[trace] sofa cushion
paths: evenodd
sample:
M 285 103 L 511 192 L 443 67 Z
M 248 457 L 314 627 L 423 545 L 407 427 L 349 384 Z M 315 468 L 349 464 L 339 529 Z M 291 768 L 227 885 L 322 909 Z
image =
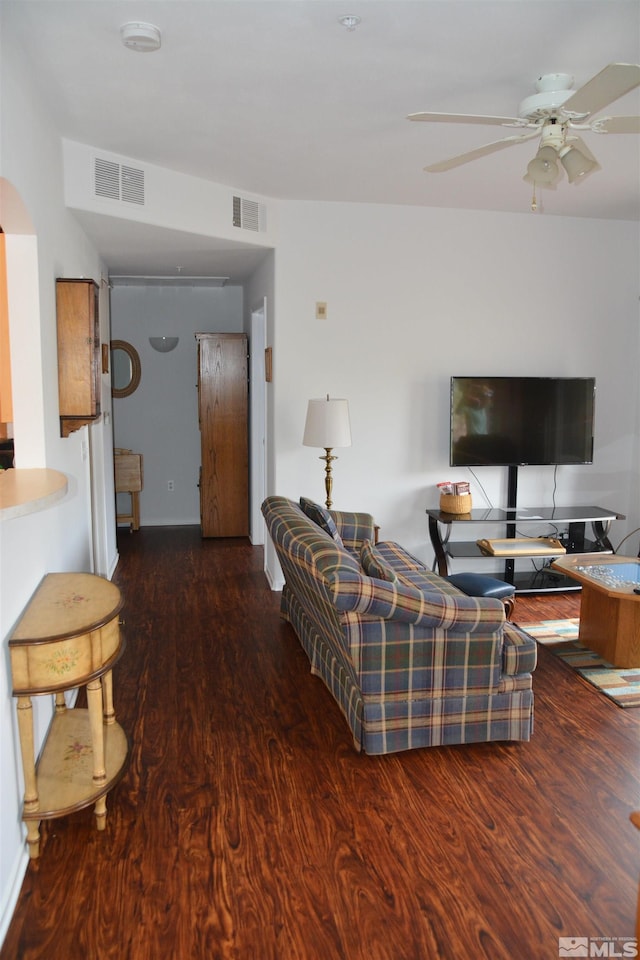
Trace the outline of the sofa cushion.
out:
M 452 596 L 459 596 L 461 591 L 446 580 L 426 568 L 424 564 L 397 543 L 390 541 L 382 541 L 375 546 L 383 560 L 395 571 L 397 582 L 414 587 L 424 593 L 430 593 L 435 592 Z
M 386 562 L 374 545 L 370 540 L 366 540 L 362 546 L 361 551 L 361 563 L 364 571 L 368 576 L 393 583 L 398 581 L 397 575 L 390 565 Z
M 328 510 L 311 500 L 301 496 L 299 503 L 305 515 L 319 526 L 339 545 L 343 546 L 342 540 L 339 533 L 335 522 Z

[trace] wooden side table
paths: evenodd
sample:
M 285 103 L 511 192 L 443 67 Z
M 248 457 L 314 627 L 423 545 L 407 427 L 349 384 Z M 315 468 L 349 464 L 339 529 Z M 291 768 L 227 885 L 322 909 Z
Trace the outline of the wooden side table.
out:
M 125 648 L 118 621 L 123 600 L 118 588 L 106 579 L 88 573 L 53 573 L 44 577 L 23 613 L 9 641 L 14 696 L 18 697 L 17 710 L 25 788 L 22 818 L 26 821 L 30 858 L 39 857 L 39 825 L 41 820 L 60 817 L 95 803 L 96 828 L 103 831 L 106 821 L 106 795 L 123 775 L 129 751 L 128 739 L 115 718 L 112 685 L 112 669 Z M 38 762 L 35 758 L 31 696 L 55 693 L 55 714 Z M 63 691 L 86 684 L 87 708 L 67 709 Z
M 117 449 L 114 452 L 115 478 L 115 491 L 130 494 L 131 500 L 131 509 L 129 514 L 117 513 L 116 522 L 129 522 L 131 531 L 140 529 L 140 518 L 139 495 L 143 488 L 143 462 L 141 454 L 136 454 L 129 450 Z

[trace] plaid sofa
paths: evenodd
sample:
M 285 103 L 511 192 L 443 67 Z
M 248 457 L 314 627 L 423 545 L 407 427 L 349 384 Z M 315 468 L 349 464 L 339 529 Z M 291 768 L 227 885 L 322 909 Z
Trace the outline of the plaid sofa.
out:
M 532 673 L 536 664 L 536 641 L 506 620 L 500 600 L 469 597 L 425 567 L 395 542 L 375 543 L 373 518 L 368 514 L 327 511 L 303 499 L 300 505 L 284 497 L 270 496 L 261 507 L 285 577 L 280 613 L 293 627 L 309 659 L 312 673 L 322 678 L 348 721 L 356 748 L 370 754 L 382 754 L 420 747 L 499 740 L 529 740 L 533 729 Z

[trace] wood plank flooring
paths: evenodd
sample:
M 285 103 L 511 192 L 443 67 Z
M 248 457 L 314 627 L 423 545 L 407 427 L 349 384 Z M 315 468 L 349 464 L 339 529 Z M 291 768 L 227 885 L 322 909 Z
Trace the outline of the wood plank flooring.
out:
M 356 754 L 343 716 L 320 681 L 310 675 L 307 659 L 290 627 L 279 620 L 279 594 L 271 593 L 262 570 L 262 551 L 243 540 L 201 540 L 198 527 L 145 529 L 119 537 L 121 559 L 115 579 L 124 592 L 127 649 L 113 676 L 117 717 L 133 741 L 129 771 L 108 799 L 107 831 L 96 833 L 91 809 L 43 825 L 40 860 L 30 864 L 0 960 L 341 960 L 555 960 L 560 936 L 633 937 L 640 862 L 640 835 L 628 818 L 640 805 L 640 710 L 620 710 L 543 649 L 535 675 L 535 734 L 530 744 L 485 744 L 420 750 L 378 758 Z M 579 594 L 518 598 L 516 621 L 578 615 Z

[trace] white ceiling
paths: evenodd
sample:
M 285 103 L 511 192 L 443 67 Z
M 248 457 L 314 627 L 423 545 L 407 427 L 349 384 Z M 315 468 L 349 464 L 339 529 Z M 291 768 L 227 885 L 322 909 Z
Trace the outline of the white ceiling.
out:
M 61 136 L 144 162 L 153 163 L 267 197 L 418 205 L 528 213 L 532 190 L 522 179 L 537 142 L 521 144 L 441 174 L 423 173 L 423 166 L 501 138 L 514 131 L 492 126 L 410 123 L 407 113 L 425 111 L 513 116 L 541 73 L 573 73 L 577 88 L 611 62 L 640 63 L 640 3 L 612 0 L 276 0 L 0 0 L 5 42 L 17 35 L 31 58 L 33 73 Z M 83 221 L 113 273 L 172 272 L 179 263 L 185 273 L 202 273 L 204 253 L 219 273 L 241 279 L 256 264 L 260 251 L 148 228 L 85 215 Z M 640 136 L 586 133 L 583 137 L 603 168 L 576 187 L 563 180 L 555 191 L 538 192 L 540 215 L 640 220 Z M 128 50 L 120 43 L 119 26 L 133 20 L 152 22 L 162 31 L 160 51 L 143 54 Z M 604 116 L 640 114 L 640 89 L 602 111 Z M 351 32 L 337 21 L 342 13 L 361 16 L 361 24 Z

